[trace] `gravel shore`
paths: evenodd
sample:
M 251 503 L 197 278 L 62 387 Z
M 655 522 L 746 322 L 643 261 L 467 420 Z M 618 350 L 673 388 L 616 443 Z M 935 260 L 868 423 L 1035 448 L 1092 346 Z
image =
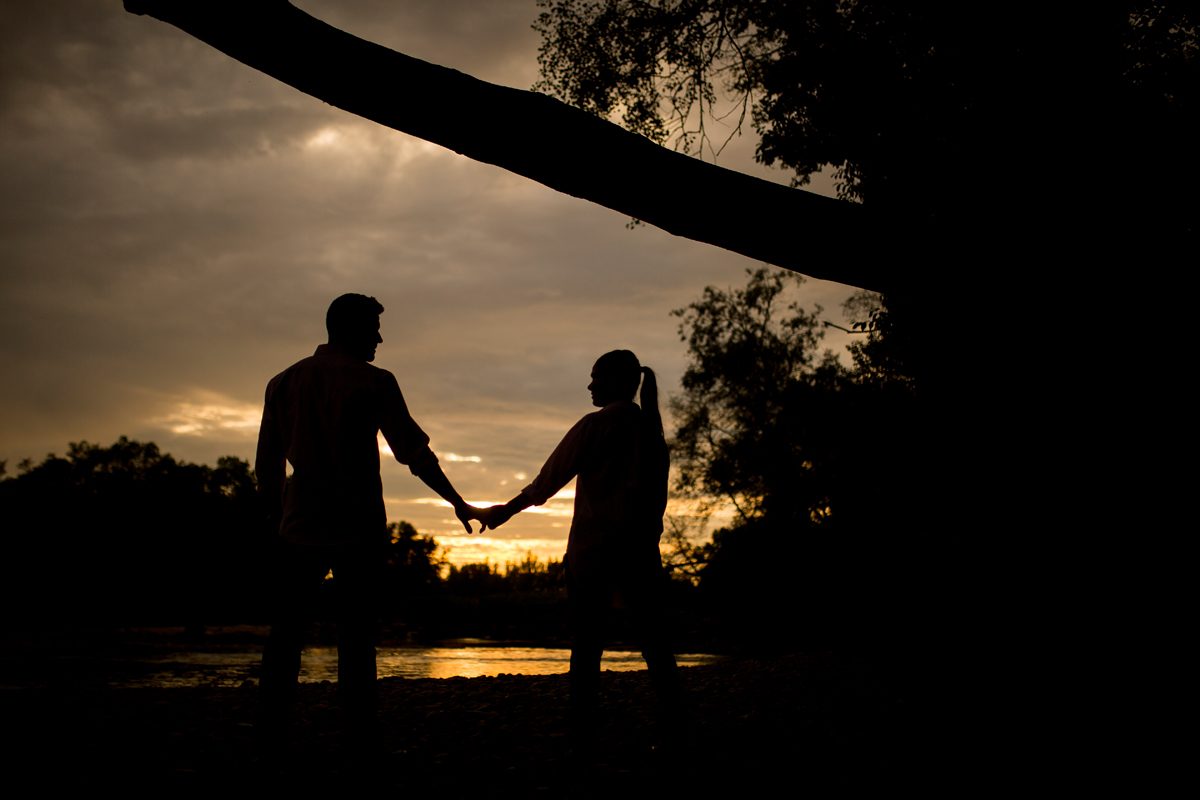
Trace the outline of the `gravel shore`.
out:
M 691 717 L 682 747 L 661 748 L 654 722 L 654 703 L 646 672 L 604 672 L 603 718 L 594 749 L 585 754 L 571 752 L 565 726 L 566 675 L 381 680 L 382 748 L 371 756 L 353 750 L 342 736 L 335 687 L 328 683 L 301 685 L 301 713 L 291 750 L 281 762 L 266 764 L 259 756 L 254 729 L 255 687 L 249 684 L 238 688 L 111 689 L 100 686 L 8 688 L 0 692 L 0 704 L 8 734 L 9 776 L 21 776 L 36 787 L 158 792 L 290 788 L 306 792 L 360 786 L 376 789 L 427 789 L 451 797 L 490 792 L 520 796 L 583 795 L 650 789 L 708 794 L 770 791 L 794 797 L 813 789 L 840 791 L 923 782 L 930 765 L 925 708 L 854 659 L 822 654 L 727 660 L 683 670 Z

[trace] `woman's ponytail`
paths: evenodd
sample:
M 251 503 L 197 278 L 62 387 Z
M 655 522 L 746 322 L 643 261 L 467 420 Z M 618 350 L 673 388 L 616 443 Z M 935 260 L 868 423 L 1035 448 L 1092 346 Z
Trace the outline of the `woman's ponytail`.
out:
M 632 400 L 640 382 L 641 386 L 639 400 L 643 416 L 643 420 L 648 430 L 661 439 L 665 439 L 662 420 L 658 400 L 657 378 L 651 368 L 641 365 L 635 354 L 628 350 L 615 350 L 604 354 L 595 363 L 595 373 L 603 373 L 606 382 L 610 383 L 614 394 L 623 400 L 627 399 Z
M 662 420 L 658 402 L 658 394 L 656 376 L 652 369 L 646 366 L 640 366 L 642 378 L 639 398 L 641 408 L 645 416 L 646 422 L 650 429 L 660 437 L 665 438 Z

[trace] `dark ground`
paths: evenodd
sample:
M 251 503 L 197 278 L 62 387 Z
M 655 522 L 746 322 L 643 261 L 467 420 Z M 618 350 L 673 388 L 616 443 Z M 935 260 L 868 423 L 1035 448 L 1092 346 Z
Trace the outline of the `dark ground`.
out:
M 280 768 L 268 769 L 258 757 L 253 727 L 255 690 L 249 683 L 240 688 L 115 689 L 87 681 L 0 689 L 0 711 L 6 731 L 5 774 L 40 790 L 71 789 L 147 792 L 237 791 L 278 781 L 280 788 L 306 793 L 352 785 L 371 789 L 428 790 L 452 797 L 492 792 L 507 796 L 595 795 L 657 787 L 705 796 L 767 792 L 789 796 L 880 790 L 950 788 L 951 770 L 938 750 L 931 711 L 922 695 L 900 690 L 865 659 L 823 654 L 728 659 L 682 671 L 692 710 L 686 745 L 676 755 L 657 747 L 652 698 L 645 672 L 604 673 L 604 720 L 595 752 L 588 758 L 573 757 L 565 733 L 566 675 L 380 681 L 384 747 L 376 758 L 358 758 L 341 736 L 334 685 L 302 684 L 302 713 L 292 750 Z

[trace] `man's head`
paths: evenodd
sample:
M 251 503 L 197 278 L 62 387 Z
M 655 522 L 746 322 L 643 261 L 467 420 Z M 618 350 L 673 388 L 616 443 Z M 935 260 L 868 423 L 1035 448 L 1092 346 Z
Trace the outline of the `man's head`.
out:
M 379 316 L 385 309 L 375 298 L 359 294 L 345 294 L 335 299 L 330 305 L 326 315 L 326 325 L 330 344 L 335 345 L 369 362 L 374 359 L 377 345 L 381 342 Z

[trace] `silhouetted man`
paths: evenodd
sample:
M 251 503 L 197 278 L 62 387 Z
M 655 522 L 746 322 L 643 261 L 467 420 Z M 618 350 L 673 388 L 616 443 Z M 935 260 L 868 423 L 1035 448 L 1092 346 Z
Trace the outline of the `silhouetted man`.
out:
M 310 620 L 311 606 L 326 575 L 331 571 L 335 580 L 338 632 L 338 684 L 347 731 L 356 738 L 374 738 L 376 721 L 376 594 L 387 538 L 377 434 L 381 431 L 397 460 L 453 506 L 468 533 L 477 510 L 466 504 L 445 476 L 425 434 L 411 416 L 394 375 L 370 364 L 381 339 L 379 315 L 385 310 L 373 297 L 348 293 L 334 300 L 326 315 L 329 342 L 273 378 L 267 386 L 255 466 L 260 490 L 280 538 L 273 576 L 271 629 L 262 662 L 260 722 L 269 746 L 281 746 L 288 727 L 294 703 L 304 631 Z

